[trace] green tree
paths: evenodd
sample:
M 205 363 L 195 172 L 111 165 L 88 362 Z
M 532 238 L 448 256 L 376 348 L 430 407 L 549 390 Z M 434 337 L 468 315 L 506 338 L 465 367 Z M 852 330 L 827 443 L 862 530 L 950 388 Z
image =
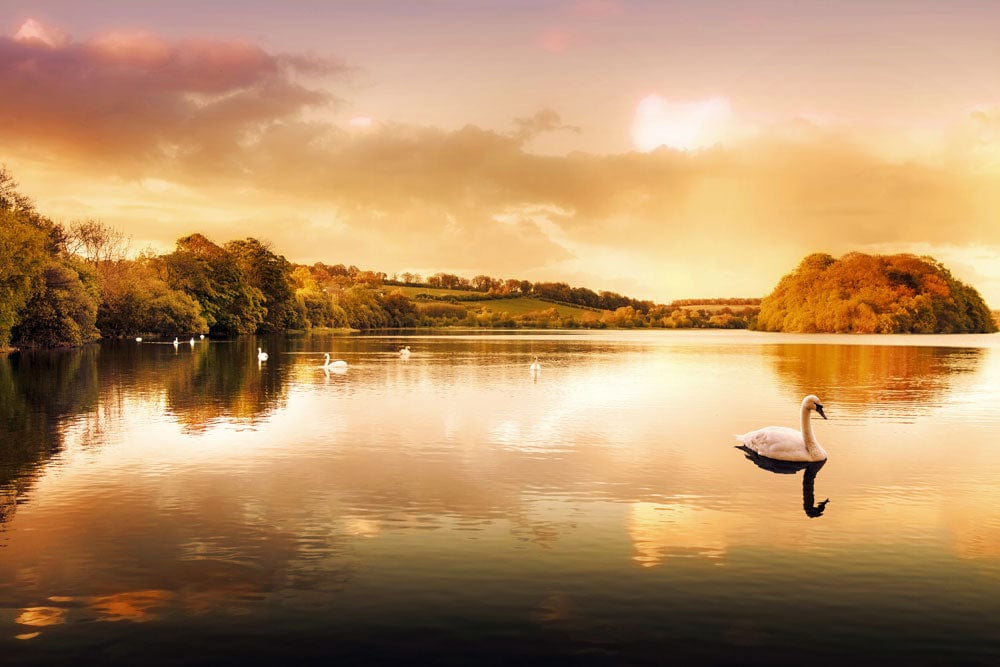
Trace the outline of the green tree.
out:
M 47 347 L 76 346 L 97 340 L 99 336 L 96 319 L 99 290 L 96 277 L 88 267 L 78 260 L 67 256 L 50 258 L 43 271 L 41 285 L 24 307 L 20 321 L 12 331 L 12 340 L 17 347 Z
M 211 332 L 226 335 L 255 333 L 267 314 L 263 293 L 249 283 L 232 254 L 198 233 L 177 240 L 175 252 L 159 258 L 163 276 L 170 287 L 183 291 L 198 301 Z
M 3 232 L 0 236 L 0 350 L 10 344 L 11 331 L 20 320 L 22 310 L 41 287 L 43 280 L 43 272 L 50 262 L 46 235 L 36 227 L 23 221 L 21 216 L 10 208 L 0 210 L 0 228 Z
M 348 325 L 353 328 L 362 330 L 384 328 L 390 326 L 390 317 L 384 306 L 382 298 L 378 292 L 363 285 L 355 285 L 342 292 L 338 297 L 338 305 L 345 311 Z
M 292 277 L 293 267 L 284 256 L 273 253 L 270 248 L 256 239 L 248 237 L 242 240 L 236 240 L 226 243 L 224 248 L 235 260 L 246 282 L 263 295 L 266 313 L 258 328 L 262 332 L 278 332 L 293 328 L 300 328 L 306 325 L 296 301 Z

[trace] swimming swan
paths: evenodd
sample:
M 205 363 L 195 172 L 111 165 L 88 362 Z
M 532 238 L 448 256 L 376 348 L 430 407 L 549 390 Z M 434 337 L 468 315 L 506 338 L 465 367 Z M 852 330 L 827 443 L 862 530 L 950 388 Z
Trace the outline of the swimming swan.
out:
M 538 360 L 538 356 L 535 356 L 533 361 L 529 368 L 532 372 L 536 372 L 541 370 L 541 365 Z
M 804 397 L 801 406 L 801 431 L 781 426 L 769 426 L 734 437 L 750 450 L 768 458 L 783 461 L 800 461 L 805 462 L 826 460 L 828 455 L 815 439 L 811 426 L 810 411 L 815 410 L 823 419 L 827 419 L 819 399 L 814 394 Z
M 262 350 L 259 346 L 258 349 L 257 359 L 261 361 L 263 360 L 267 360 L 268 359 L 268 355 L 267 353 L 262 351 Z
M 344 368 L 348 365 L 346 361 L 340 360 L 330 361 L 330 357 L 329 353 L 325 353 L 325 363 L 320 367 L 325 369 Z
M 409 346 L 405 346 L 399 350 L 399 356 L 404 358 L 408 358 L 410 355 L 410 348 Z

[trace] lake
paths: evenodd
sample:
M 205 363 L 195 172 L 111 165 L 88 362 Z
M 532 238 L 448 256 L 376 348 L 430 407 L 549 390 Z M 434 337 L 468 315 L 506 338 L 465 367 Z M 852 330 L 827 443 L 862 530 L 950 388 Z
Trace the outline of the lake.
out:
M 0 649 L 4 664 L 302 664 L 306 663 L 597 664 L 1000 664 L 1000 336 L 815 336 L 716 331 L 561 331 L 378 336 L 326 334 L 186 343 L 110 343 L 69 351 L 16 354 L 0 361 Z M 814 433 L 830 455 L 825 465 L 777 473 L 735 448 L 733 434 L 772 424 L 798 427 L 800 401 L 811 392 L 822 398 L 828 421 L 814 415 Z M 350 364 L 342 374 L 320 369 L 325 351 Z M 396 355 L 401 344 L 413 349 L 408 360 Z M 543 370 L 527 370 L 537 354 Z

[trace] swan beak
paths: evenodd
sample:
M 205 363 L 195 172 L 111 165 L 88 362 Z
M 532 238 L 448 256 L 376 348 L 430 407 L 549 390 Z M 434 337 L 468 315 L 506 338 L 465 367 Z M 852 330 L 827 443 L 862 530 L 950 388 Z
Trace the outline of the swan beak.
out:
M 820 415 L 823 419 L 827 419 L 827 418 L 824 412 L 823 406 L 820 404 L 816 404 L 816 410 Z

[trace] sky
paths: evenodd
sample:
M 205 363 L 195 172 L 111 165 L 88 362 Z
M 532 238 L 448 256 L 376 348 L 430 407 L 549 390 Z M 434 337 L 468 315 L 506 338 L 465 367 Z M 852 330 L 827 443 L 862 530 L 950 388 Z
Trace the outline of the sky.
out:
M 0 0 L 0 159 L 41 212 L 64 224 L 92 218 L 126 231 L 135 249 L 169 252 L 177 238 L 198 231 L 219 243 L 253 235 L 293 262 L 354 265 L 375 271 L 552 280 L 664 303 L 676 298 L 764 296 L 810 252 L 912 253 L 934 257 L 1000 307 L 1000 3 L 968 0 L 834 1 L 427 0 L 85 2 L 81 0 Z

